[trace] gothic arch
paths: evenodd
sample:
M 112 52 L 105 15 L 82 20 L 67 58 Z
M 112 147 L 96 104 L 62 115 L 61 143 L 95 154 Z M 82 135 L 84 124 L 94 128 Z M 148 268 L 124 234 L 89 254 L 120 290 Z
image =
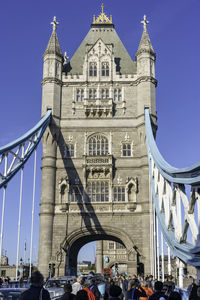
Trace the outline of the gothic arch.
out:
M 136 250 L 137 247 L 131 236 L 127 234 L 127 232 L 122 229 L 109 226 L 97 227 L 91 227 L 93 226 L 88 227 L 84 226 L 84 227 L 78 229 L 70 233 L 65 239 L 62 244 L 62 248 L 66 254 L 66 270 L 69 270 L 70 275 L 76 275 L 77 267 L 77 259 L 78 253 L 82 246 L 92 241 L 101 240 L 111 240 L 123 244 L 126 248 L 129 262 L 135 261 L 135 258 L 137 254 L 135 248 Z M 138 248 L 137 251 L 137 252 L 141 252 Z

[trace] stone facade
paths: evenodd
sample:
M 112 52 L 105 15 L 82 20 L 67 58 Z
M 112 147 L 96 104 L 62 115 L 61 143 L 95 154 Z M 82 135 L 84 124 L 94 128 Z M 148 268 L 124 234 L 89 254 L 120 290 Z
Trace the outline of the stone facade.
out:
M 155 94 L 156 83 L 155 74 L 155 55 L 147 31 L 145 21 L 142 37 L 136 56 L 136 61 L 132 60 L 118 36 L 110 19 L 106 19 L 103 10 L 100 16 L 105 21 L 94 20 L 90 30 L 70 61 L 63 57 L 60 48 L 56 31 L 57 21 L 53 21 L 53 31 L 44 56 L 42 108 L 42 116 L 46 113 L 47 109 L 52 109 L 52 121 L 50 126 L 43 136 L 42 180 L 40 221 L 39 262 L 39 270 L 48 277 L 48 263 L 54 263 L 56 267 L 56 275 L 71 274 L 76 274 L 78 253 L 81 247 L 90 241 L 101 240 L 109 240 L 122 244 L 125 248 L 125 260 L 128 273 L 137 273 L 138 264 L 144 264 L 144 273 L 150 273 L 150 223 L 149 202 L 150 196 L 147 154 L 145 136 L 144 107 L 149 106 L 156 131 L 156 117 Z M 102 263 L 100 260 L 97 267 L 97 271 L 101 271 Z

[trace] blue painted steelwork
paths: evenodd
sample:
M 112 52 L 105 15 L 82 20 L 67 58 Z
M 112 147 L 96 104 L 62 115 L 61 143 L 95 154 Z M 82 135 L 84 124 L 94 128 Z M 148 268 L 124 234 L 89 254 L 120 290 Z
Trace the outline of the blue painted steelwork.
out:
M 151 126 L 151 122 L 148 107 L 147 109 L 146 107 L 145 112 L 146 135 L 148 145 L 151 149 L 151 153 L 153 157 L 157 167 L 164 178 L 171 182 L 183 184 L 196 184 L 200 183 L 200 163 L 195 164 L 190 167 L 186 168 L 183 168 L 179 169 L 172 166 L 166 162 L 160 153 L 155 142 L 153 135 Z
M 155 190 L 154 178 L 151 176 L 152 172 L 151 155 L 157 168 L 165 179 L 169 182 L 173 183 L 186 184 L 199 184 L 200 180 L 200 174 L 199 176 L 200 168 L 200 164 L 196 164 L 189 168 L 179 169 L 175 168 L 171 166 L 164 160 L 159 151 L 156 145 L 153 135 L 150 118 L 149 109 L 145 108 L 145 113 L 146 137 L 148 155 L 150 174 L 150 179 L 156 214 L 164 237 L 168 245 L 172 251 L 174 255 L 178 257 L 183 261 L 188 264 L 198 267 L 200 266 L 200 246 L 194 246 L 185 242 L 180 243 L 176 240 L 175 236 L 174 231 L 168 228 L 165 223 L 165 215 L 159 207 L 159 200 L 158 195 Z
M 44 117 L 30 130 L 22 136 L 14 141 L 2 147 L 0 147 L 0 164 L 10 152 L 13 157 L 17 157 L 16 161 L 6 175 L 6 176 L 0 174 L 0 188 L 4 187 L 9 181 L 24 165 L 30 157 L 33 152 L 36 148 L 42 137 L 45 131 L 51 120 L 51 110 L 48 110 Z M 24 156 L 23 157 L 19 157 L 14 153 L 14 149 L 18 147 L 18 148 L 23 146 L 26 142 L 29 142 L 29 146 L 28 146 Z

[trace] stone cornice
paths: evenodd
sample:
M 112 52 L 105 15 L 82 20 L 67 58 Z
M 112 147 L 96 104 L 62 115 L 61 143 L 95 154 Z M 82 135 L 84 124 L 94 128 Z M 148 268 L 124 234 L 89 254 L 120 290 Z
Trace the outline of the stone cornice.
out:
M 41 81 L 41 85 L 43 85 L 47 83 L 55 83 L 61 86 L 62 86 L 63 83 L 62 82 L 60 79 L 53 77 L 46 77 Z
M 136 55 L 135 55 L 137 59 L 137 56 L 143 53 L 148 53 L 155 57 L 156 59 L 156 53 L 154 52 L 150 49 L 139 49 L 141 50 L 137 51 Z
M 152 82 L 155 86 L 156 88 L 157 86 L 157 81 L 154 77 L 150 76 L 143 76 L 139 77 L 134 83 L 133 81 L 133 85 L 137 85 L 141 83 L 142 82 Z

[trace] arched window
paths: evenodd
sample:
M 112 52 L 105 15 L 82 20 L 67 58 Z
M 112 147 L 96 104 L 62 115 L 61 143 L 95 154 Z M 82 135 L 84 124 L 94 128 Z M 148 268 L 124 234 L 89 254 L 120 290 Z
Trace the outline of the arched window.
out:
M 109 186 L 108 181 L 89 181 L 88 184 L 87 190 L 88 196 L 88 200 L 91 202 L 108 202 L 109 200 Z
M 109 62 L 102 62 L 101 67 L 102 67 L 102 71 L 101 69 L 102 72 L 101 72 L 102 76 L 109 76 Z
M 91 137 L 90 136 L 88 143 L 89 156 L 104 156 L 108 154 L 108 139 L 105 137 L 101 135 L 95 135 Z
M 96 77 L 97 75 L 97 63 L 95 62 L 90 62 L 89 65 L 89 76 L 93 76 Z

